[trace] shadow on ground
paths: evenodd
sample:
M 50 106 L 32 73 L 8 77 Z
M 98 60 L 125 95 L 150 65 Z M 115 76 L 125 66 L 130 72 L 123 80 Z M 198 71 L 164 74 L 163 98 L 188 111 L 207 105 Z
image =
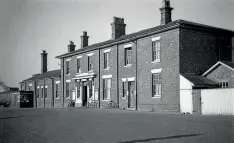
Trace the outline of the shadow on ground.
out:
M 146 142 L 155 141 L 160 140 L 173 139 L 178 138 L 189 137 L 200 136 L 205 134 L 189 134 L 187 135 L 181 135 L 169 136 L 165 137 L 151 138 L 145 139 L 133 140 L 129 141 L 117 142 L 118 143 L 131 143 Z

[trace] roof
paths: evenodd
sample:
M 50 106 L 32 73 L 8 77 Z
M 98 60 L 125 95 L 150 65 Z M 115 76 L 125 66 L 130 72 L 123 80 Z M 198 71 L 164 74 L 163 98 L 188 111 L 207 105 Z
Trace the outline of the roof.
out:
M 209 79 L 205 77 L 193 74 L 182 74 L 182 76 L 183 76 L 192 83 L 194 84 L 194 87 L 217 87 L 217 83 L 216 83 Z
M 229 69 L 234 71 L 234 62 L 228 61 L 219 61 L 215 64 L 202 75 L 205 76 L 206 76 L 210 73 L 215 69 L 221 65 L 225 66 L 225 67 L 229 68 Z
M 155 27 L 143 30 L 130 34 L 125 35 L 120 37 L 120 38 L 108 40 L 106 41 L 94 44 L 91 45 L 84 48 L 78 49 L 75 51 L 68 53 L 63 54 L 56 57 L 57 58 L 63 58 L 82 53 L 95 50 L 97 49 L 104 48 L 109 46 L 113 46 L 113 45 L 131 41 L 148 36 L 166 31 L 174 29 L 179 27 L 183 27 L 198 28 L 208 31 L 214 31 L 227 32 L 232 34 L 233 35 L 234 35 L 234 31 L 229 30 L 215 27 L 197 23 L 192 22 L 183 20 L 175 20 L 177 21 L 173 21 L 165 25 L 162 25 Z
M 61 75 L 61 70 L 52 70 L 54 71 L 49 71 L 42 74 L 38 74 L 32 77 L 25 80 L 22 81 L 31 81 L 39 79 L 49 78 L 56 77 L 60 77 Z

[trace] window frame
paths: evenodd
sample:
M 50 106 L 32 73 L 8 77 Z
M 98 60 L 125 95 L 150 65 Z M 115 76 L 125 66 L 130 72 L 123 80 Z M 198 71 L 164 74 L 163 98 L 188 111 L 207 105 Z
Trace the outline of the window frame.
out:
M 77 83 L 77 86 L 76 93 L 77 91 L 76 96 L 76 98 L 79 99 L 81 98 L 81 95 L 80 90 L 81 92 L 80 87 L 81 89 L 80 84 L 81 84 L 80 81 L 77 81 L 76 85 Z M 79 94 L 79 98 L 78 96 Z
M 88 58 L 87 60 L 88 62 L 88 72 L 92 71 L 92 64 L 91 59 L 92 55 L 88 55 L 87 59 Z
M 66 75 L 70 75 L 70 61 L 68 61 L 70 60 L 66 61 Z
M 160 40 L 154 40 L 156 41 L 152 41 L 152 62 L 160 62 L 161 60 L 161 44 Z
M 129 82 L 126 81 L 124 82 L 122 82 L 123 94 L 122 92 L 123 96 L 122 94 L 122 99 L 126 99 L 128 90 L 127 87 L 128 89 L 127 84 Z
M 70 97 L 70 82 L 66 82 L 66 99 L 69 99 Z
M 132 64 L 132 47 L 126 47 L 124 50 L 124 66 L 131 66 Z
M 152 73 L 152 97 L 155 98 L 161 98 L 162 94 L 162 74 L 160 73 Z
M 104 52 L 104 68 L 105 70 L 109 69 L 109 52 Z
M 48 93 L 48 88 L 49 87 L 45 86 L 44 91 L 44 98 L 47 99 Z
M 56 83 L 55 86 L 55 99 L 59 99 L 59 83 Z
M 77 58 L 77 73 L 81 73 L 81 58 Z M 80 61 L 78 62 L 78 61 Z M 79 63 L 79 64 L 78 64 Z
M 44 87 L 41 87 L 41 99 L 44 99 Z
M 111 99 L 111 82 L 112 82 L 111 78 L 104 78 L 103 81 L 103 95 L 102 100 L 105 101 L 110 101 Z M 108 86 L 108 80 L 110 80 L 110 87 L 105 87 Z M 106 93 L 106 98 L 105 95 L 105 91 Z M 109 92 L 109 97 L 108 95 Z

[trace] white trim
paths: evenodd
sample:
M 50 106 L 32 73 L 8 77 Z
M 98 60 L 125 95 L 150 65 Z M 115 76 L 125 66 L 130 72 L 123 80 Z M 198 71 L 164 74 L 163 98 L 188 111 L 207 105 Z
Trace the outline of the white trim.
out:
M 158 69 L 153 69 L 152 68 L 151 73 L 161 73 L 162 69 L 162 68 Z
M 133 64 L 128 64 L 123 67 L 131 67 L 132 65 Z
M 103 75 L 102 78 L 105 79 L 112 78 L 112 75 Z
M 61 82 L 59 81 L 54 82 L 57 84 L 58 84 Z
M 43 86 L 40 87 L 43 88 Z
M 107 49 L 103 51 L 103 53 L 107 53 L 111 51 L 111 49 Z
M 83 57 L 81 56 L 77 56 L 77 59 L 81 59 Z
M 71 58 L 67 59 L 65 60 L 67 61 L 71 61 Z
M 161 99 L 161 95 L 155 95 L 151 98 L 154 99 Z
M 161 39 L 161 37 L 160 36 L 152 38 L 152 41 L 157 41 Z
M 41 88 L 39 87 L 41 86 L 37 86 L 37 89 Z
M 83 79 L 80 81 L 87 81 L 87 79 Z
M 28 85 L 31 87 L 32 85 L 32 83 Z
M 101 101 L 107 101 L 105 102 L 112 100 L 110 99 L 104 99 Z
M 159 60 L 155 60 L 150 63 L 160 63 L 160 58 Z
M 45 88 L 48 88 L 48 85 L 46 85 Z
M 135 81 L 135 77 L 126 78 L 129 80 L 127 81 Z
M 122 82 L 126 82 L 127 80 L 127 78 L 122 78 Z
M 71 82 L 71 78 L 70 80 L 66 80 L 66 83 Z
M 218 62 L 205 72 L 202 76 L 206 76 L 210 71 L 220 64 L 234 71 L 234 69 L 231 67 L 220 61 L 218 61 Z
M 127 48 L 132 47 L 132 44 L 128 44 L 123 46 L 125 47 L 123 48 Z
M 93 56 L 94 53 L 90 53 L 88 54 L 86 55 L 88 56 Z

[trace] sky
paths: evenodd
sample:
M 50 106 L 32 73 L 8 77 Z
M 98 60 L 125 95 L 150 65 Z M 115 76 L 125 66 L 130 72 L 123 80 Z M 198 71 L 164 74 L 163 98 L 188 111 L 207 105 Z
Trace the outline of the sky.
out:
M 89 44 L 105 41 L 111 39 L 111 23 L 114 16 L 120 17 L 124 18 L 126 25 L 126 32 L 127 34 L 139 31 L 145 29 L 157 26 L 160 24 L 160 13 L 159 9 L 161 5 L 160 0 L 0 0 L 0 80 L 4 81 L 9 86 L 14 86 L 19 87 L 19 82 L 34 75 L 32 74 L 40 73 L 41 67 L 41 58 L 40 53 L 45 49 L 48 53 L 48 70 L 53 70 L 60 69 L 58 64 L 60 61 L 54 57 L 67 52 L 67 46 L 70 40 L 74 41 L 77 46 L 76 49 L 80 47 L 80 37 L 84 31 L 87 31 L 89 36 Z M 174 9 L 172 15 L 172 20 L 182 19 L 218 27 L 227 29 L 234 30 L 234 20 L 233 16 L 234 12 L 234 0 L 171 0 L 171 4 Z

